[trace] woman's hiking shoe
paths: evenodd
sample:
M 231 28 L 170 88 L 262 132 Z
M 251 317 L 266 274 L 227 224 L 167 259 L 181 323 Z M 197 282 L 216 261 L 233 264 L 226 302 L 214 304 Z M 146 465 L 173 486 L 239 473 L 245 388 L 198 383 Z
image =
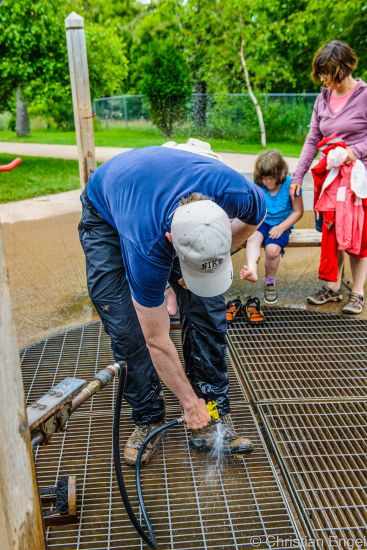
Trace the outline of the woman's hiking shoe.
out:
M 264 286 L 264 301 L 266 304 L 273 305 L 277 303 L 278 299 L 278 295 L 275 281 L 274 283 L 266 283 Z
M 229 418 L 227 414 L 221 418 L 219 422 L 212 422 L 207 427 L 197 430 L 193 430 L 190 439 L 190 446 L 194 449 L 198 451 L 210 453 L 222 453 L 225 455 L 240 455 L 251 452 L 254 448 L 254 446 L 250 439 L 239 435 L 228 424 Z M 218 449 L 216 447 L 218 444 L 218 429 L 224 429 L 223 436 L 222 447 Z M 219 428 L 218 424 L 222 424 Z
M 157 423 L 136 425 L 134 430 L 127 440 L 124 450 L 124 460 L 127 465 L 135 466 L 138 452 L 148 434 L 154 429 L 163 424 L 163 421 Z M 163 435 L 159 434 L 151 441 L 150 441 L 142 457 L 142 465 L 147 464 L 157 450 Z
M 307 297 L 307 303 L 314 305 L 321 305 L 325 304 L 329 302 L 339 302 L 344 298 L 340 290 L 334 291 L 325 285 L 323 285 L 315 294 Z
M 362 313 L 364 306 L 364 296 L 354 292 L 351 292 L 349 300 L 347 304 L 342 308 L 342 312 L 346 314 L 358 315 L 358 314 Z

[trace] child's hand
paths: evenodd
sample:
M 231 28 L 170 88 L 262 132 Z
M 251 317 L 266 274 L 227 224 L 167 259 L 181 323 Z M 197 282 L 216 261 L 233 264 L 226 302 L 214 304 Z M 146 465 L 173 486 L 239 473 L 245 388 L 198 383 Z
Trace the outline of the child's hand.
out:
M 240 279 L 249 281 L 250 282 L 256 282 L 258 278 L 256 269 L 249 268 L 249 267 L 245 265 L 241 268 L 240 273 Z
M 269 235 L 272 239 L 276 239 L 278 238 L 283 234 L 284 230 L 279 226 L 275 226 L 269 231 Z

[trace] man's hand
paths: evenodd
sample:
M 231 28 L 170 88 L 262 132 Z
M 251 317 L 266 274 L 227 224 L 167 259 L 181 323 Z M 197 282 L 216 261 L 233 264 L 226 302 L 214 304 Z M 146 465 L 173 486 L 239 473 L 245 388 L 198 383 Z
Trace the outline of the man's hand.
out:
M 209 424 L 210 420 L 210 416 L 204 400 L 202 399 L 196 398 L 193 403 L 188 406 L 184 407 L 184 419 L 186 424 L 189 429 L 197 430 L 205 427 Z
M 278 238 L 283 234 L 284 230 L 284 228 L 283 230 L 279 224 L 278 226 L 271 227 L 273 228 L 269 231 L 269 235 L 272 239 L 276 239 Z

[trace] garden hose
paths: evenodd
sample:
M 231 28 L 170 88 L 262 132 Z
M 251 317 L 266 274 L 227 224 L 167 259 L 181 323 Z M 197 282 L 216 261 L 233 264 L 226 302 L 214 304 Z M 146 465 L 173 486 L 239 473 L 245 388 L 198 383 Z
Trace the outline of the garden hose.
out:
M 123 397 L 127 378 L 127 365 L 121 368 L 117 395 L 115 404 L 113 424 L 113 457 L 116 476 L 121 497 L 127 513 L 132 524 L 139 535 L 148 546 L 153 549 L 158 548 L 155 537 L 154 529 L 145 507 L 141 481 L 141 463 L 144 452 L 149 442 L 163 432 L 167 430 L 183 424 L 184 420 L 183 416 L 168 422 L 152 430 L 145 439 L 138 452 L 136 464 L 136 486 L 140 509 L 144 520 L 147 531 L 145 531 L 133 510 L 127 492 L 121 465 L 120 440 L 120 423 Z M 211 420 L 215 422 L 219 421 L 219 415 L 216 403 L 212 401 L 207 404 L 208 410 Z
M 145 450 L 150 441 L 163 432 L 169 429 L 181 425 L 185 419 L 181 417 L 170 421 L 158 427 L 151 431 L 145 439 L 142 445 L 139 449 L 137 457 L 136 466 L 136 487 L 140 509 L 147 529 L 149 533 L 150 540 L 154 541 L 154 544 L 156 544 L 155 540 L 155 536 L 154 529 L 148 514 L 145 507 L 144 498 L 142 489 L 141 478 L 141 468 L 142 458 Z M 155 545 L 154 548 L 158 548 Z
M 151 540 L 155 542 L 155 535 L 153 526 L 145 507 L 144 499 L 141 480 L 141 469 L 142 457 L 149 442 L 161 433 L 180 425 L 185 421 L 183 416 L 170 421 L 158 427 L 150 432 L 144 441 L 138 452 L 136 464 L 136 488 L 140 509 Z M 211 401 L 207 403 L 207 408 L 212 422 L 218 422 L 220 418 L 216 401 Z
M 127 366 L 121 367 L 121 369 L 117 395 L 115 404 L 113 424 L 113 455 L 115 471 L 119 489 L 124 506 L 131 522 L 139 535 L 149 547 L 155 549 L 157 548 L 154 535 L 152 539 L 144 530 L 134 512 L 130 503 L 125 484 L 121 466 L 120 441 L 120 422 L 123 396 L 125 388 L 127 375 Z

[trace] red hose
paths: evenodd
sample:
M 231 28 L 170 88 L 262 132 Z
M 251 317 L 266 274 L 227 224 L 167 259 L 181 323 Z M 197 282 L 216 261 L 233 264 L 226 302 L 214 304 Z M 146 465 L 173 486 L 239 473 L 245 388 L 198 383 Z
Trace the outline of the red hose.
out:
M 17 158 L 5 165 L 0 165 L 0 172 L 10 172 L 22 163 L 22 160 L 19 158 Z

